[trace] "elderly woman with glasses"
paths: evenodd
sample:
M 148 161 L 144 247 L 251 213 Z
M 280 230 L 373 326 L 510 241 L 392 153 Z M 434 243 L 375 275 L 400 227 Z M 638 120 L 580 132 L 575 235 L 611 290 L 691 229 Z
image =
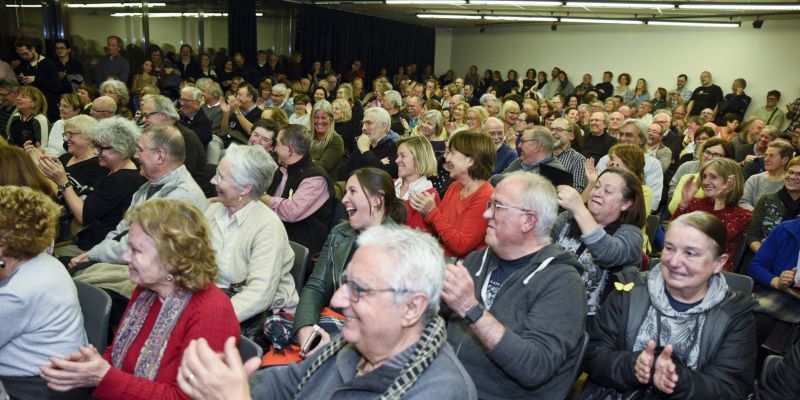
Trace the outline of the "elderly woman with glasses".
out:
M 65 187 L 62 193 L 65 204 L 77 223 L 85 227 L 76 236 L 74 240 L 56 248 L 54 254 L 73 257 L 83 253 L 102 241 L 109 232 L 113 230 L 121 220 L 131 201 L 133 195 L 145 181 L 132 159 L 137 147 L 140 132 L 134 122 L 119 117 L 98 121 L 93 130 L 94 140 L 98 153 L 97 157 L 99 166 L 108 169 L 108 174 L 101 177 L 93 186 L 93 190 L 83 197 L 79 190 L 71 184 L 66 172 L 61 164 L 47 159 L 41 161 L 43 171 L 60 187 Z
M 199 210 L 189 202 L 154 198 L 131 209 L 125 216 L 130 228 L 128 233 L 129 247 L 122 256 L 129 265 L 130 279 L 136 286 L 111 346 L 102 355 L 92 346 L 82 346 L 62 358 L 50 357 L 50 364 L 41 367 L 41 375 L 52 389 L 62 391 L 83 387 L 94 387 L 92 397 L 98 399 L 178 399 L 186 397 L 177 384 L 178 370 L 182 355 L 193 339 L 204 338 L 215 351 L 222 351 L 225 340 L 230 337 L 239 338 L 240 330 L 231 303 L 225 295 L 214 283 L 218 272 L 208 226 Z
M 231 298 L 234 310 L 246 336 L 257 337 L 267 315 L 280 311 L 293 313 L 298 301 L 298 296 L 291 273 L 294 257 L 284 225 L 280 219 L 260 198 L 271 184 L 277 165 L 270 155 L 261 146 L 245 146 L 231 145 L 217 167 L 217 173 L 211 181 L 216 189 L 218 201 L 209 205 L 205 212 L 205 216 L 210 226 L 210 238 L 216 252 L 216 263 L 220 271 L 215 283 Z
M 128 104 L 130 100 L 130 95 L 127 86 L 121 81 L 111 79 L 113 80 L 108 80 L 100 84 L 99 88 L 100 94 L 111 97 L 115 102 L 117 106 L 117 115 L 129 119 L 133 119 L 133 115 L 131 111 L 128 107 Z
M 76 94 L 72 93 L 62 94 L 58 106 L 60 119 L 53 123 L 49 133 L 48 141 L 44 150 L 45 155 L 59 156 L 65 153 L 64 143 L 62 139 L 64 129 L 64 125 L 67 120 L 82 113 L 84 105 L 82 99 Z
M 281 369 L 266 369 L 252 374 L 260 363 L 254 358 L 243 365 L 232 338 L 226 344 L 224 357 L 215 354 L 203 340 L 195 341 L 184 355 L 178 379 L 182 389 L 193 399 L 224 398 L 228 399 L 351 398 L 424 399 L 475 399 L 477 395 L 474 385 L 446 340 L 444 321 L 437 315 L 445 272 L 442 250 L 430 236 L 406 228 L 380 226 L 368 229 L 359 236 L 357 248 L 346 273 L 342 274 L 332 301 L 347 317 L 341 336 L 304 362 Z

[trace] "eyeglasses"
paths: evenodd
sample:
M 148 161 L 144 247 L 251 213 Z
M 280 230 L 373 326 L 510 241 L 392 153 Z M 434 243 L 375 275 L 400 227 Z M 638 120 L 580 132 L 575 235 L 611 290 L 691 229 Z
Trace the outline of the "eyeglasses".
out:
M 91 113 L 110 113 L 113 111 L 107 110 L 102 110 L 92 107 L 91 109 Z
M 74 136 L 82 134 L 80 132 L 76 132 L 64 131 L 62 135 L 62 137 L 66 140 L 70 139 L 73 135 Z
M 226 177 L 225 179 L 219 172 L 219 170 L 217 170 L 214 176 L 215 179 L 220 182 L 226 181 Z
M 65 50 L 68 48 L 64 46 L 55 46 L 55 49 L 58 50 Z
M 156 114 L 159 114 L 159 112 L 155 111 L 151 112 L 142 112 L 141 114 L 141 118 L 144 119 L 148 118 Z
M 411 293 L 412 291 L 400 289 L 395 289 L 391 288 L 383 289 L 368 288 L 361 285 L 356 282 L 349 279 L 346 273 L 340 274 L 339 285 L 347 292 L 350 303 L 356 303 L 361 299 L 362 294 L 372 292 L 381 292 L 404 293 Z
M 520 144 L 523 144 L 529 142 L 538 142 L 538 140 L 536 139 L 522 139 L 521 141 L 520 139 Z
M 787 170 L 786 172 L 786 176 L 792 178 L 800 178 L 800 172 L 796 172 L 792 170 Z
M 181 102 L 185 102 L 187 103 L 192 102 L 196 102 L 197 100 L 189 98 L 189 99 L 184 98 L 180 98 L 179 101 Z
M 726 154 L 712 152 L 712 151 L 707 150 L 703 152 L 704 157 L 705 156 L 714 159 L 724 157 L 725 155 Z
M 568 132 L 568 129 L 563 128 L 559 127 L 551 127 L 551 132 L 555 133 L 559 133 Z
M 102 153 L 106 151 L 113 150 L 114 150 L 113 147 L 109 146 L 104 146 L 97 142 L 94 142 L 94 146 L 98 151 L 98 153 Z
M 497 209 L 516 210 L 525 213 L 532 213 L 532 211 L 527 209 L 522 208 L 513 206 L 509 206 L 500 204 L 493 200 L 487 201 L 486 209 L 491 211 L 491 217 L 494 217 Z

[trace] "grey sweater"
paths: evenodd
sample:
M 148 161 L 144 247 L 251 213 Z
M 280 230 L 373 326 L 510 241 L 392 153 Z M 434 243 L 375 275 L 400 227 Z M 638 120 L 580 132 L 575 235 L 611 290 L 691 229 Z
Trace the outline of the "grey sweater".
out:
M 489 352 L 460 317 L 453 313 L 448 324 L 448 342 L 452 344 L 459 359 L 474 381 L 481 399 L 564 399 L 574 383 L 571 370 L 575 362 L 575 351 L 583 333 L 586 310 L 585 290 L 580 278 L 581 267 L 573 255 L 556 245 L 550 244 L 536 252 L 529 265 L 515 272 L 503 282 L 494 299 L 489 312 L 507 328 L 499 343 Z M 481 289 L 498 265 L 499 258 L 488 248 L 470 253 L 464 263 L 474 280 L 476 296 L 482 302 Z M 546 267 L 537 270 L 545 261 L 552 257 Z

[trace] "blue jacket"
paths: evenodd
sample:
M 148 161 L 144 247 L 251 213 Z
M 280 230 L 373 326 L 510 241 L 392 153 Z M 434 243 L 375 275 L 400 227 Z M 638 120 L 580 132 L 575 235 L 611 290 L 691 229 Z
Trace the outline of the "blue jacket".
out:
M 798 258 L 798 253 L 800 250 L 800 220 L 797 219 L 784 222 L 775 227 L 763 242 L 761 246 L 749 266 L 748 273 L 755 281 L 764 286 L 771 287 L 770 283 L 773 278 L 779 276 L 782 271 L 789 270 L 797 266 Z

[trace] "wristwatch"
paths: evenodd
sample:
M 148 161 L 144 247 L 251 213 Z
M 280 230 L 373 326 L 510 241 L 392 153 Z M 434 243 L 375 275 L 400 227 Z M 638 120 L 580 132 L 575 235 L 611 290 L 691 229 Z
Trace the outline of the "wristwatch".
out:
M 68 188 L 73 186 L 72 182 L 68 180 L 65 184 L 61 185 L 58 185 L 57 188 L 58 193 L 60 194 L 64 193 L 67 189 Z
M 467 325 L 471 325 L 480 319 L 483 315 L 485 310 L 484 306 L 478 303 L 467 311 L 464 317 L 464 321 L 465 321 Z

